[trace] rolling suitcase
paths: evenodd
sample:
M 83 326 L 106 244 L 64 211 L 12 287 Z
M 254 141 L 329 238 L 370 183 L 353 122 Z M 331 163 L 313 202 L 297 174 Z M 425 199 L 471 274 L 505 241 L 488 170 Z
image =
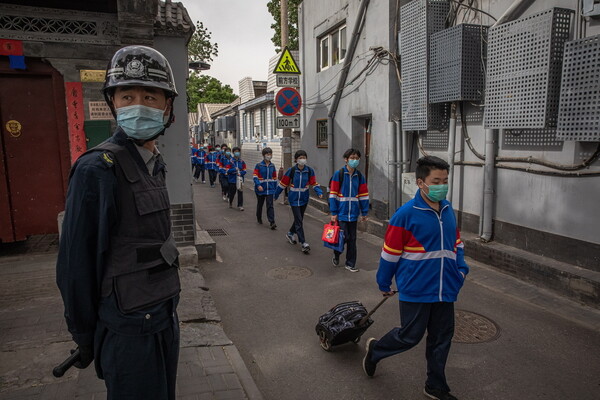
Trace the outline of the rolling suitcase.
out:
M 373 323 L 371 316 L 388 298 L 393 296 L 386 296 L 368 313 L 366 309 L 360 302 L 356 301 L 346 302 L 338 304 L 321 316 L 315 328 L 316 332 L 319 337 L 321 347 L 326 351 L 331 351 L 331 347 L 350 342 L 358 343 L 364 333 Z

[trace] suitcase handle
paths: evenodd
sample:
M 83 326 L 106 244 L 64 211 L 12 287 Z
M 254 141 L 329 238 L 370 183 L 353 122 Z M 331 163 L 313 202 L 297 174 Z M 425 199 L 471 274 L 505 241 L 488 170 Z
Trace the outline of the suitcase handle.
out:
M 393 295 L 389 295 L 391 296 L 384 296 L 384 297 L 367 315 L 360 320 L 359 325 L 362 325 L 368 321 L 368 320 L 382 304 L 388 300 L 388 298 L 393 297 Z M 396 290 L 392 292 L 394 293 L 394 294 L 398 292 Z

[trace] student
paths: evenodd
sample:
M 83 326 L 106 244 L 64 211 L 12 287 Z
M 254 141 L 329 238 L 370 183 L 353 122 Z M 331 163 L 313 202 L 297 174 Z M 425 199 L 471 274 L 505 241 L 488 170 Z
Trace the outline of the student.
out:
M 205 162 L 207 170 L 208 170 L 210 187 L 213 188 L 215 187 L 215 182 L 217 178 L 218 168 L 217 164 L 218 154 L 217 150 L 212 148 L 211 146 L 208 146 L 208 153 L 205 158 Z
M 232 208 L 233 200 L 237 192 L 238 199 L 237 202 L 237 206 L 240 211 L 244 211 L 243 204 L 243 190 L 237 190 L 237 181 L 238 177 L 244 177 L 246 173 L 246 163 L 241 158 L 241 149 L 238 147 L 233 147 L 233 156 L 229 158 L 224 158 L 223 168 L 228 181 L 228 192 L 229 208 Z
M 297 164 L 286 171 L 279 183 L 274 196 L 276 200 L 285 188 L 289 188 L 288 202 L 291 207 L 294 218 L 294 222 L 290 229 L 286 234 L 286 238 L 290 244 L 296 244 L 297 242 L 294 238 L 295 233 L 301 245 L 301 250 L 307 255 L 310 251 L 310 246 L 305 240 L 303 228 L 303 217 L 308 203 L 310 186 L 312 186 L 319 198 L 323 198 L 323 193 L 316 179 L 314 170 L 306 164 L 307 160 L 307 153 L 303 150 L 298 150 L 294 156 L 294 160 Z
M 232 157 L 231 152 L 227 145 L 223 144 L 221 147 L 220 154 L 217 160 L 217 164 L 219 171 L 219 180 L 221 187 L 223 201 L 228 201 L 229 183 L 227 175 L 224 166 L 229 160 Z
M 366 221 L 369 208 L 368 186 L 364 177 L 357 168 L 360 162 L 361 154 L 359 150 L 350 148 L 343 155 L 345 166 L 339 170 L 335 171 L 330 183 L 329 193 L 329 206 L 331 214 L 331 221 L 339 223 L 340 229 L 344 231 L 346 251 L 346 259 L 345 268 L 351 272 L 359 272 L 356 266 L 357 252 L 356 244 L 357 224 L 360 215 L 361 221 Z M 340 252 L 335 251 L 331 262 L 336 268 L 339 264 Z
M 464 259 L 464 249 L 457 226 L 454 212 L 450 203 L 446 200 L 449 164 L 435 156 L 426 156 L 417 161 L 416 178 L 419 189 L 413 199 L 398 209 L 391 219 L 387 230 L 376 277 L 379 288 L 385 297 L 393 295 L 391 288 L 392 278 L 395 279 L 399 295 L 401 327 L 392 329 L 378 341 L 371 337 L 367 342 L 367 351 L 363 361 L 363 369 L 368 376 L 373 377 L 378 362 L 387 357 L 406 351 L 417 345 L 427 331 L 426 349 L 427 375 L 424 392 L 429 398 L 443 400 L 455 400 L 446 381 L 445 367 L 454 331 L 454 303 L 469 271 Z
M 273 203 L 278 180 L 277 177 L 277 169 L 271 161 L 272 157 L 272 149 L 267 147 L 262 150 L 263 161 L 262 161 L 255 166 L 253 177 L 257 199 L 257 204 L 256 215 L 258 224 L 262 224 L 262 211 L 263 205 L 266 201 L 266 211 L 271 230 L 276 229 L 274 210 Z
M 196 150 L 196 168 L 194 177 L 196 182 L 200 180 L 205 185 L 205 171 L 206 153 L 204 145 L 200 145 L 199 149 Z
M 197 182 L 196 172 L 197 160 L 197 155 L 198 149 L 192 144 L 190 144 L 190 154 L 191 164 L 194 182 Z

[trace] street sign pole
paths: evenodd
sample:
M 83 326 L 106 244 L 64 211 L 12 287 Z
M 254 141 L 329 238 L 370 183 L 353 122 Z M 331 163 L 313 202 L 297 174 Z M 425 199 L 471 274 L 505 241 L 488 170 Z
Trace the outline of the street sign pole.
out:
M 287 0 L 281 0 L 280 4 L 281 14 L 281 48 L 282 52 L 287 48 L 288 42 L 288 4 Z M 283 165 L 285 170 L 289 169 L 292 165 L 291 142 L 292 132 L 291 128 L 283 128 L 283 133 L 284 143 L 290 142 L 290 146 L 284 146 L 283 151 Z

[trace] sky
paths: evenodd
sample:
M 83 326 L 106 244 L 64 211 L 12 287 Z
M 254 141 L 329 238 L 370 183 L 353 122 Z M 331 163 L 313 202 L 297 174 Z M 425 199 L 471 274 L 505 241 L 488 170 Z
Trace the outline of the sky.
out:
M 195 23 L 200 20 L 211 33 L 211 41 L 217 43 L 219 48 L 219 55 L 211 64 L 211 69 L 200 73 L 211 76 L 232 87 L 234 93 L 239 94 L 238 82 L 243 78 L 249 76 L 256 80 L 267 80 L 269 58 L 276 56 L 274 44 L 270 40 L 274 32 L 270 27 L 274 21 L 266 6 L 268 0 L 178 0 L 183 3 L 190 17 Z

